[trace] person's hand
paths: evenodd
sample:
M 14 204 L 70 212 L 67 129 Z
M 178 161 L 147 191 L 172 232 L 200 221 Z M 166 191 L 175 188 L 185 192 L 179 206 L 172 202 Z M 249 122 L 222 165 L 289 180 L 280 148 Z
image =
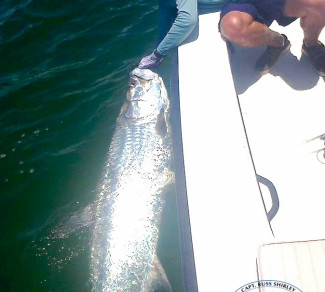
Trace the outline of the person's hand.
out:
M 163 59 L 163 58 L 158 56 L 154 53 L 153 53 L 148 56 L 143 57 L 140 62 L 138 66 L 138 68 L 143 69 L 155 69 L 159 66 Z

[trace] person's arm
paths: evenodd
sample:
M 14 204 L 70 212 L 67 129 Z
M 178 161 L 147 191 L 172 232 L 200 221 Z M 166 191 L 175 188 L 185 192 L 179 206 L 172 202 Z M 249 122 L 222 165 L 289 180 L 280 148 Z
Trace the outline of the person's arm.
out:
M 176 3 L 178 11 L 176 18 L 172 26 L 165 37 L 158 46 L 156 50 L 150 55 L 145 57 L 140 61 L 139 68 L 154 68 L 158 66 L 161 62 L 164 57 L 173 49 L 177 47 L 187 38 L 194 28 L 196 26 L 198 17 L 197 10 L 197 0 L 176 0 Z
M 176 3 L 178 11 L 177 16 L 171 28 L 165 37 L 158 46 L 156 50 L 160 55 L 165 56 L 173 49 L 177 47 L 187 38 L 194 28 L 196 26 L 198 17 L 197 10 L 197 0 L 177 0 Z

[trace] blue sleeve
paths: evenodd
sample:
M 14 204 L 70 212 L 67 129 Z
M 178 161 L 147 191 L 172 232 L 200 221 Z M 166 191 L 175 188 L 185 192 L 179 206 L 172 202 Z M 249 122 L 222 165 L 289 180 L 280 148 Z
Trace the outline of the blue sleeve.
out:
M 176 18 L 170 29 L 164 39 L 160 43 L 157 48 L 158 53 L 164 56 L 168 54 L 171 50 L 179 46 L 189 35 L 197 24 L 198 15 L 197 10 L 197 0 L 176 0 L 176 3 L 178 11 Z

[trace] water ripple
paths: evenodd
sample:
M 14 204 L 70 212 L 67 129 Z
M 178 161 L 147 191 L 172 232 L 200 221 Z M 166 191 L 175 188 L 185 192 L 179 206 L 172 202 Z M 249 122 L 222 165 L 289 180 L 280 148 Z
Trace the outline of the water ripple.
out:
M 1 26 L 8 20 L 9 20 L 12 15 L 14 15 L 15 12 L 28 6 L 32 1 L 33 0 L 27 0 L 13 7 L 9 1 L 4 1 L 1 5 L 3 6 L 0 6 L 0 26 Z
M 40 81 L 44 79 L 49 78 L 56 74 L 61 73 L 67 72 L 72 70 L 79 69 L 91 63 L 96 59 L 92 58 L 86 60 L 69 63 L 61 65 L 51 68 L 40 68 L 25 72 L 25 71 L 13 73 L 13 74 L 0 78 L 0 99 L 5 96 L 9 94 L 10 92 L 15 91 L 32 84 Z
M 61 274 L 52 269 L 55 262 L 59 265 L 72 255 L 67 247 L 78 246 L 79 238 L 64 239 L 64 251 L 62 241 L 41 240 L 49 231 L 48 218 L 70 200 L 77 200 L 86 205 L 93 199 L 91 191 L 97 182 L 101 164 L 105 155 L 121 105 L 125 97 L 129 73 L 145 53 L 153 48 L 157 31 L 157 1 L 137 0 L 133 1 L 125 0 L 0 0 L 0 54 L 1 58 L 0 83 L 0 205 L 3 227 L 0 232 L 5 235 L 5 240 L 1 242 L 1 248 L 12 249 L 16 252 L 4 253 L 4 269 L 13 273 L 1 275 L 0 287 L 5 280 L 10 291 L 25 291 L 27 286 L 32 291 L 91 291 L 86 284 L 88 280 L 88 255 L 84 254 L 85 260 L 80 264 L 77 256 L 76 263 L 85 270 L 83 277 L 75 277 L 75 271 L 65 270 Z M 28 244 L 34 235 L 40 240 L 33 255 L 25 263 L 24 253 L 31 255 Z M 44 225 L 44 233 L 37 237 L 39 227 Z M 21 267 L 22 260 L 27 268 Z M 67 213 L 72 212 L 69 206 Z

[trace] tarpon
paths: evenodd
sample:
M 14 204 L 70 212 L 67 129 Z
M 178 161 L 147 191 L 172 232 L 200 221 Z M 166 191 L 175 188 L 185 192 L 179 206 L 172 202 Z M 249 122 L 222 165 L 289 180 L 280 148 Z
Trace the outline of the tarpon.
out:
M 169 124 L 169 102 L 163 80 L 155 73 L 147 69 L 137 69 L 130 72 L 130 82 L 126 100 L 117 119 L 116 130 L 111 143 L 103 176 L 98 187 L 98 196 L 95 209 L 95 225 L 92 238 L 91 255 L 91 267 L 92 291 L 118 291 L 139 292 L 171 290 L 165 273 L 157 257 L 157 246 L 161 216 L 164 205 L 164 188 L 171 178 L 170 166 L 172 153 L 171 140 L 171 132 Z

